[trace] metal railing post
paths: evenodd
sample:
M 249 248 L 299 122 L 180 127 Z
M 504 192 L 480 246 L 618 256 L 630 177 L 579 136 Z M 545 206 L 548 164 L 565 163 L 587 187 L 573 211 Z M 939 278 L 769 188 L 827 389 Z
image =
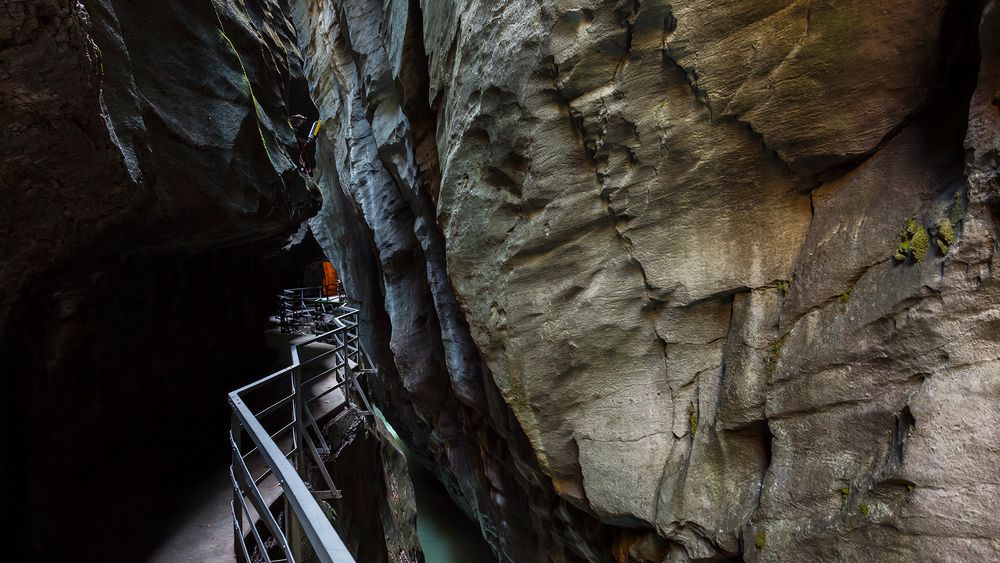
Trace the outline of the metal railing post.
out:
M 350 317 L 353 325 L 348 332 L 349 339 L 353 338 L 355 348 L 354 351 L 355 363 L 358 368 L 362 368 L 360 354 L 359 355 L 360 347 L 360 342 L 358 316 L 358 312 L 353 312 Z
M 238 563 L 251 563 L 248 561 L 245 562 L 241 547 L 243 541 L 242 534 L 244 513 L 242 509 L 243 500 L 239 489 L 234 487 L 233 491 L 232 508 L 234 523 L 233 531 L 234 537 L 233 549 L 235 558 Z M 231 467 L 236 467 L 239 461 L 241 441 L 241 426 L 235 413 L 231 411 L 231 434 L 232 440 L 236 447 L 231 449 Z M 247 520 L 251 519 L 248 514 Z
M 291 370 L 293 417 L 292 438 L 295 451 L 294 462 L 295 469 L 304 482 L 308 485 L 305 474 L 307 468 L 304 453 L 304 441 L 301 433 L 305 407 L 302 386 L 302 379 L 301 368 L 297 365 Z M 301 537 L 301 527 L 295 514 L 289 505 L 286 497 L 285 503 L 286 531 L 290 549 L 296 561 L 301 561 L 302 552 Z M 293 360 L 298 364 L 298 357 Z

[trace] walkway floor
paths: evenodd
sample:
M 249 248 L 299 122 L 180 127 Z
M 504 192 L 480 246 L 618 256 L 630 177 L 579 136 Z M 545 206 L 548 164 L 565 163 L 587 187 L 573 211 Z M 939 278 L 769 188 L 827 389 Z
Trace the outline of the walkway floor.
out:
M 228 465 L 211 473 L 203 482 L 192 488 L 192 493 L 183 501 L 166 539 L 147 560 L 151 563 L 226 563 L 235 561 L 233 549 L 233 527 L 231 521 L 230 504 L 232 497 Z M 281 361 L 262 372 L 261 377 L 278 370 L 291 363 L 289 346 L 297 341 L 304 340 L 309 337 L 281 334 L 277 329 L 267 332 L 268 347 L 282 351 Z M 320 399 L 318 405 L 314 405 L 312 411 L 318 419 L 338 407 L 343 401 L 343 394 L 337 390 Z M 280 492 L 273 476 L 260 483 L 260 488 L 268 502 L 276 498 Z M 304 360 L 330 348 L 327 344 L 313 343 L 300 350 Z M 319 380 L 312 385 L 319 387 L 330 384 Z M 290 444 L 278 442 L 283 450 L 288 450 Z M 325 367 L 332 367 L 332 363 L 324 361 Z M 257 475 L 260 471 L 252 467 L 252 471 Z
M 228 467 L 215 472 L 197 487 L 183 507 L 173 525 L 174 530 L 166 541 L 154 552 L 149 561 L 157 563 L 185 563 L 234 562 L 233 548 L 233 530 L 230 513 L 231 491 L 229 484 Z

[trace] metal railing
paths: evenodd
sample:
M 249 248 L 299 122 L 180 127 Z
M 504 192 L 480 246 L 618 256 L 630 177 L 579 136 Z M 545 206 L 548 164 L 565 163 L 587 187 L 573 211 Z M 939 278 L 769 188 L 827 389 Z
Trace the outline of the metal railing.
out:
M 354 563 L 353 558 L 318 501 L 342 497 L 322 459 L 332 451 L 316 421 L 349 405 L 359 408 L 366 415 L 372 413 L 372 408 L 358 381 L 358 376 L 375 372 L 376 368 L 361 345 L 358 328 L 358 310 L 341 304 L 334 310 L 324 310 L 323 314 L 331 329 L 291 345 L 292 365 L 229 393 L 232 414 L 230 478 L 233 489 L 232 515 L 237 559 L 268 562 L 299 562 L 309 549 L 323 563 Z M 309 478 L 311 467 L 319 471 L 314 487 Z
M 311 332 L 315 324 L 320 323 L 322 328 L 328 330 L 333 327 L 322 326 L 324 316 L 328 315 L 345 303 L 346 299 L 338 284 L 313 287 L 285 289 L 279 296 L 280 308 L 280 325 L 283 333 L 298 333 Z

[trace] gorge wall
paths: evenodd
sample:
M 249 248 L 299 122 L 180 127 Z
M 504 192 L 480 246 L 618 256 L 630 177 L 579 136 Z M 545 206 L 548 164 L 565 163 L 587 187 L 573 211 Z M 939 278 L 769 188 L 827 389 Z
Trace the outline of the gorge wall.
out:
M 133 2 L 125 0 L 12 0 L 0 6 L 0 292 L 0 350 L 3 390 L 0 394 L 2 509 L 10 528 L 6 557 L 26 561 L 143 561 L 178 495 L 226 464 L 227 391 L 267 373 L 263 335 L 282 273 L 267 265 L 286 237 L 319 208 L 319 191 L 306 185 L 288 154 L 296 148 L 287 105 L 293 83 L 301 77 L 301 63 L 283 2 Z
M 324 207 L 309 224 L 366 315 L 368 344 L 383 369 L 373 387 L 394 426 L 482 529 L 501 559 L 510 561 L 873 560 L 980 560 L 1000 556 L 996 449 L 1000 379 L 1000 288 L 995 272 L 1000 146 L 1000 8 L 993 2 L 673 1 L 460 2 L 293 0 L 290 7 L 313 98 L 326 125 L 317 150 Z
M 261 330 L 282 274 L 269 260 L 304 220 L 343 276 L 348 294 L 362 306 L 366 345 L 382 368 L 370 388 L 394 427 L 480 528 L 502 561 L 646 562 L 709 560 L 988 560 L 1000 557 L 1000 489 L 997 484 L 1000 377 L 1000 284 L 994 269 L 1000 210 L 1000 6 L 996 0 L 733 0 L 556 1 L 276 0 L 174 2 L 11 0 L 0 9 L 0 325 L 3 508 L 15 522 L 15 559 L 98 560 L 111 547 L 140 557 L 165 500 L 225 449 L 225 390 L 263 374 Z M 289 114 L 313 111 L 325 120 L 314 179 L 297 174 Z M 413 519 L 410 514 L 381 528 L 387 537 Z

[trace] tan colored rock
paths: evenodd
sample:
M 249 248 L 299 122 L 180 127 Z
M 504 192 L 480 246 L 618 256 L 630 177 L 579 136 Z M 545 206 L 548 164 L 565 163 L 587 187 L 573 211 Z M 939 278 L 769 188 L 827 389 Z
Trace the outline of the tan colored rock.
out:
M 918 3 L 906 0 L 872 3 L 859 0 L 846 2 L 781 0 L 761 2 L 737 2 L 719 6 L 709 2 L 689 1 L 672 4 L 676 28 L 667 41 L 669 56 L 684 68 L 693 86 L 704 95 L 717 118 L 732 118 L 749 125 L 797 173 L 808 177 L 831 167 L 842 166 L 867 155 L 902 126 L 907 118 L 927 102 L 939 69 L 940 37 L 947 3 L 942 0 Z
M 975 69 L 979 5 L 938 2 L 659 2 L 423 3 L 420 11 L 398 4 L 301 1 L 297 23 L 321 110 L 331 119 L 327 218 L 313 224 L 331 232 L 328 252 L 365 278 L 355 284 L 373 319 L 385 314 L 386 359 L 395 361 L 399 379 L 385 382 L 418 450 L 442 466 L 439 473 L 507 560 L 642 560 L 650 554 L 667 561 L 719 558 L 809 560 L 926 554 L 935 559 L 994 556 L 991 488 L 969 495 L 973 482 L 987 482 L 975 464 L 992 467 L 991 429 L 972 429 L 994 393 L 996 346 L 992 268 L 996 176 L 994 55 Z M 927 229 L 927 253 L 894 260 L 910 219 Z M 937 547 L 925 522 L 938 511 L 956 518 Z M 967 168 L 962 162 L 966 108 L 977 71 L 985 80 L 973 97 Z M 939 248 L 945 217 L 952 219 L 957 239 Z M 954 412 L 962 395 L 969 398 L 969 413 Z M 981 523 L 957 515 L 966 505 Z M 339 229 L 332 218 L 345 216 L 352 226 Z M 440 284 L 444 253 L 449 284 Z

